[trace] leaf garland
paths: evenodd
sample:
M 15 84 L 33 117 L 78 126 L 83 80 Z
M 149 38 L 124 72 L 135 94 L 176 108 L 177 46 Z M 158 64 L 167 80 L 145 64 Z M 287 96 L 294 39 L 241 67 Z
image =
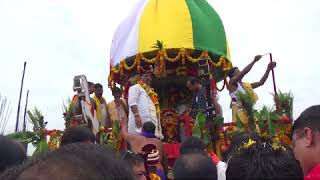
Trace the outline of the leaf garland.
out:
M 244 109 L 248 117 L 248 129 L 251 132 L 257 131 L 256 130 L 254 119 L 254 112 L 253 105 L 254 107 L 254 102 L 251 96 L 247 93 L 243 93 L 239 92 L 237 95 L 237 97 L 241 104 L 243 109 Z

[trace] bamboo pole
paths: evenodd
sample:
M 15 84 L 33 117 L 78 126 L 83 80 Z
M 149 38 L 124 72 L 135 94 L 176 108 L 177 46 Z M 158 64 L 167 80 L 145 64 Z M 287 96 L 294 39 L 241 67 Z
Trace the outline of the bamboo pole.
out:
M 19 119 L 20 109 L 21 99 L 23 88 L 24 79 L 26 66 L 26 62 L 24 62 L 24 66 L 22 78 L 21 83 L 20 89 L 20 93 L 18 102 L 17 115 L 15 128 L 15 132 L 18 132 L 19 124 Z
M 272 72 L 272 76 L 273 84 L 274 94 L 276 98 L 275 99 L 276 109 L 277 113 L 279 109 L 278 104 L 278 97 L 276 87 L 275 76 L 274 69 L 272 69 L 271 72 Z M 272 53 L 269 53 L 270 59 L 271 64 L 273 61 L 272 57 Z
M 27 115 L 26 117 L 27 113 L 27 109 L 28 101 L 29 90 L 27 90 L 26 100 L 24 112 L 23 123 L 23 131 L 26 131 L 27 121 Z

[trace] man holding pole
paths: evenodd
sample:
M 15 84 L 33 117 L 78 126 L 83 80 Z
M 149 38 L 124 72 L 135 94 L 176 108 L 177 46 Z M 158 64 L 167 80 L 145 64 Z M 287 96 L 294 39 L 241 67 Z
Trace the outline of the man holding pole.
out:
M 275 62 L 271 60 L 269 64 L 268 65 L 267 69 L 261 79 L 257 82 L 252 83 L 248 83 L 242 82 L 243 77 L 252 69 L 253 65 L 261 59 L 262 55 L 257 55 L 251 63 L 249 64 L 241 71 L 236 67 L 234 67 L 229 71 L 228 76 L 230 79 L 228 84 L 227 82 L 227 89 L 229 90 L 229 94 L 231 98 L 232 118 L 233 122 L 236 122 L 237 118 L 237 114 L 239 116 L 242 114 L 243 108 L 240 103 L 237 96 L 240 93 L 245 93 L 249 95 L 253 101 L 254 104 L 256 102 L 258 98 L 253 89 L 257 88 L 263 85 L 266 81 L 269 75 L 270 71 L 274 71 L 273 70 L 276 66 L 276 62 Z M 243 125 L 249 125 L 247 124 L 249 123 L 244 120 L 248 118 L 243 118 L 239 117 Z

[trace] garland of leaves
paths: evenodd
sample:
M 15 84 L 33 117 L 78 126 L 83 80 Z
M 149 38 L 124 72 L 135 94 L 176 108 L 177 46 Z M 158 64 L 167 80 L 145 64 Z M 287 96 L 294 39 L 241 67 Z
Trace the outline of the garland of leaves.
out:
M 121 144 L 122 140 L 120 134 L 120 127 L 119 123 L 113 123 L 112 128 L 113 129 L 104 128 L 106 127 L 101 127 L 98 134 L 99 134 L 99 143 L 106 146 L 111 146 L 115 151 L 119 152 L 121 147 Z
M 62 106 L 63 106 L 63 116 L 65 123 L 65 127 L 68 128 L 69 128 L 71 120 L 72 120 L 73 116 L 73 106 L 74 106 L 70 99 L 70 98 L 65 102 L 64 102 Z
M 278 109 L 277 109 L 279 114 L 284 115 L 289 118 L 293 118 L 293 98 L 294 98 L 291 92 L 287 93 L 284 93 L 280 91 L 276 94 L 273 94 L 275 104 L 278 104 Z
M 48 123 L 44 121 L 44 118 L 41 112 L 35 107 L 32 111 L 28 110 L 27 112 L 29 121 L 30 121 L 33 127 L 33 131 L 18 132 L 7 135 L 10 138 L 20 141 L 20 142 L 28 144 L 28 143 L 32 143 L 35 148 L 36 146 L 36 149 L 33 154 L 37 154 L 42 153 L 48 151 L 49 148 L 46 139 L 47 133 L 45 128 L 47 124 Z
M 239 92 L 237 95 L 238 100 L 239 100 L 242 107 L 244 111 L 247 116 L 248 120 L 248 128 L 249 132 L 253 132 L 256 131 L 255 123 L 254 118 L 254 111 L 253 107 L 254 105 L 254 101 L 251 96 L 247 93 L 243 93 Z M 240 118 L 243 118 L 237 115 L 237 120 L 238 118 L 241 123 Z

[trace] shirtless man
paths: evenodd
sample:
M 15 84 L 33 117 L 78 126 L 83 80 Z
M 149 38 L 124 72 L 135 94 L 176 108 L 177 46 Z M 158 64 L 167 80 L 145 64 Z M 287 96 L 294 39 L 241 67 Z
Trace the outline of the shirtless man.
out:
M 123 120 L 121 122 L 121 133 L 125 141 L 126 141 L 130 144 L 131 150 L 135 153 L 143 153 L 142 149 L 145 145 L 152 144 L 156 146 L 159 152 L 159 162 L 160 163 L 156 164 L 157 169 L 161 169 L 163 172 L 164 168 L 163 163 L 163 156 L 164 154 L 162 142 L 155 135 L 155 126 L 152 122 L 148 121 L 142 124 L 142 131 L 140 134 L 128 133 L 127 128 L 127 122 Z
M 239 109 L 238 106 L 241 106 L 239 101 L 238 100 L 237 95 L 239 92 L 242 93 L 248 93 L 251 97 L 255 103 L 258 97 L 257 96 L 254 92 L 253 89 L 257 88 L 263 85 L 266 81 L 268 77 L 271 70 L 276 67 L 276 62 L 271 62 L 269 63 L 266 71 L 262 77 L 258 82 L 250 83 L 244 83 L 242 80 L 245 75 L 251 70 L 254 64 L 260 60 L 262 56 L 261 55 L 257 55 L 251 63 L 249 64 L 241 71 L 236 67 L 234 67 L 229 71 L 228 75 L 230 79 L 228 85 L 227 83 L 227 88 L 229 92 L 229 94 L 231 98 L 231 104 L 230 106 L 232 110 L 232 118 L 233 122 L 237 121 L 236 115 Z M 246 121 L 245 124 L 247 123 Z
M 229 78 L 230 78 L 227 88 L 229 90 L 231 98 L 235 98 L 231 96 L 236 92 L 243 91 L 242 93 L 244 93 L 242 78 L 251 70 L 254 64 L 260 60 L 262 56 L 261 55 L 257 55 L 251 63 L 249 64 L 241 71 L 236 67 L 233 67 L 228 74 Z M 259 87 L 263 85 L 266 81 L 271 70 L 276 67 L 276 62 L 270 62 L 268 65 L 268 67 L 262 78 L 258 82 L 250 83 L 251 88 L 254 89 Z M 233 101 L 235 100 L 233 99 L 232 99 Z

